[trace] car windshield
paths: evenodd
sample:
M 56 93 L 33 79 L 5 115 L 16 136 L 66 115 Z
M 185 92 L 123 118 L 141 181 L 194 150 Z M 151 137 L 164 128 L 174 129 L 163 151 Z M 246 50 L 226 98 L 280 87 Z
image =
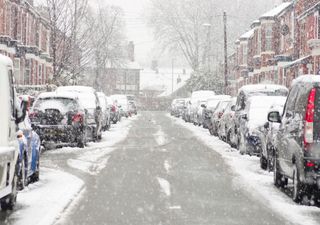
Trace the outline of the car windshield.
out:
M 320 225 L 320 0 L 0 0 L 0 115 L 0 225 Z

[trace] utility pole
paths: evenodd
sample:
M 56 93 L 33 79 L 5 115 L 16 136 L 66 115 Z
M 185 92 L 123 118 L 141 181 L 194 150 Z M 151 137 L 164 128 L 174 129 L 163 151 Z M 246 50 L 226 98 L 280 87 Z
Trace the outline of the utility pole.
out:
M 224 34 L 224 68 L 225 84 L 225 94 L 227 94 L 228 90 L 228 64 L 227 41 L 227 15 L 225 11 L 223 13 Z

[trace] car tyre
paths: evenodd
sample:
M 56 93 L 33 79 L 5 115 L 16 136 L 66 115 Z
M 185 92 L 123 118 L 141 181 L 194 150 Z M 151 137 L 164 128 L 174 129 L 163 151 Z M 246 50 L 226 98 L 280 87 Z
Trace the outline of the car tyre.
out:
M 32 176 L 30 178 L 30 182 L 33 183 L 38 182 L 40 177 L 40 152 L 37 154 L 39 154 L 37 159 L 37 163 L 36 170 Z
M 300 174 L 296 164 L 295 163 L 293 170 L 293 185 L 292 198 L 296 203 L 300 203 L 301 202 L 303 197 L 305 193 L 304 194 L 304 189 L 303 185 L 300 180 Z
M 26 161 L 27 163 L 27 159 L 24 153 L 23 156 L 23 157 L 20 163 L 20 166 L 18 176 L 18 184 L 17 186 L 18 190 L 22 190 L 26 187 L 28 182 L 27 181 L 27 166 L 25 165 L 27 165 Z
M 285 178 L 279 173 L 277 160 L 275 156 L 274 159 L 274 166 L 273 170 L 274 174 L 273 173 L 274 180 L 274 184 L 276 187 L 283 188 L 286 186 L 288 180 L 286 179 L 288 178 Z
M 261 169 L 266 170 L 267 170 L 268 166 L 268 162 L 266 158 L 263 156 L 262 152 L 260 152 L 260 165 Z
M 87 140 L 87 134 L 86 136 L 87 132 L 85 127 L 84 129 L 81 133 L 80 137 L 78 139 L 77 146 L 80 148 L 84 148 L 86 146 Z

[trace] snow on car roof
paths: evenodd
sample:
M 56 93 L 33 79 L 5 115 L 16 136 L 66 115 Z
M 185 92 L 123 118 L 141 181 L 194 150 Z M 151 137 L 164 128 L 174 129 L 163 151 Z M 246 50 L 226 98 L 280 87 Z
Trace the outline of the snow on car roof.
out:
M 43 92 L 45 93 L 41 93 L 38 97 L 39 99 L 52 98 L 62 98 L 77 99 L 78 97 L 79 96 L 75 93 L 65 92 Z
M 269 91 L 282 90 L 280 89 L 288 91 L 288 89 L 284 86 L 280 85 L 266 84 L 256 84 L 254 85 L 246 85 L 239 89 L 238 93 L 242 92 L 249 93 L 264 90 L 271 90 Z
M 283 3 L 269 11 L 261 16 L 260 19 L 265 18 L 271 18 L 276 16 L 283 12 L 283 11 L 291 5 L 292 5 L 292 2 L 285 2 Z
M 247 39 L 251 38 L 252 37 L 254 33 L 254 29 L 252 29 L 243 34 L 240 38 L 240 40 Z
M 293 86 L 298 83 L 320 83 L 320 75 L 302 75 L 292 81 L 292 85 L 290 86 Z
M 229 99 L 232 97 L 228 95 L 217 95 L 215 96 L 214 96 L 209 99 L 208 100 L 208 101 L 221 100 Z
M 95 92 L 95 89 L 93 87 L 85 86 L 60 86 L 62 87 L 58 87 L 56 91 L 59 92 L 63 91 L 64 92 L 76 92 L 80 93 L 87 92 L 93 92 L 91 93 Z

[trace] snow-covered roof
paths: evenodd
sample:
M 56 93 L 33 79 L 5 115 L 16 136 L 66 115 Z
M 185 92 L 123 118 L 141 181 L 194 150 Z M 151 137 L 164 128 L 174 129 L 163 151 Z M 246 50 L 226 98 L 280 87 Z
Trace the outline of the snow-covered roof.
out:
M 59 92 L 71 92 L 82 93 L 89 92 L 94 93 L 95 91 L 95 89 L 91 87 L 87 86 L 60 86 L 62 87 L 58 87 L 56 91 Z
M 243 92 L 247 93 L 254 92 L 262 90 L 271 90 L 269 91 L 276 90 L 284 90 L 288 91 L 288 89 L 284 86 L 280 85 L 266 84 L 257 84 L 253 85 L 246 85 L 239 89 L 239 93 L 243 91 Z
M 79 96 L 75 93 L 69 92 L 43 92 L 45 93 L 41 93 L 38 97 L 38 99 L 55 98 L 60 98 L 77 99 L 78 97 Z
M 292 86 L 298 83 L 320 83 L 320 75 L 302 75 L 297 78 L 293 80 L 292 85 Z
M 252 29 L 242 35 L 240 38 L 240 40 L 247 39 L 251 38 L 252 37 L 254 33 L 254 29 Z
M 285 2 L 283 3 L 269 11 L 264 14 L 260 17 L 260 19 L 267 18 L 272 18 L 277 16 L 281 13 L 291 5 L 294 3 L 291 2 Z

